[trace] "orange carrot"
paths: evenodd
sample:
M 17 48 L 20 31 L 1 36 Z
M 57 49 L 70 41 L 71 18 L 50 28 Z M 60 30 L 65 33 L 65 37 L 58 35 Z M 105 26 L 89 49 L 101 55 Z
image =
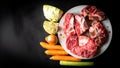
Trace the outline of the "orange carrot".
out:
M 49 58 L 52 60 L 58 60 L 71 61 L 81 61 L 81 59 L 70 56 L 61 56 L 55 55 Z
M 63 50 L 62 46 L 58 45 L 49 44 L 45 42 L 40 42 L 40 44 L 43 48 L 48 49 L 58 49 Z
M 55 44 L 57 45 L 54 44 L 49 44 L 48 42 L 48 45 L 53 46 L 62 46 L 60 45 Z
M 68 55 L 68 53 L 66 51 L 62 50 L 49 50 L 51 49 L 47 50 L 46 49 L 45 54 L 50 55 Z

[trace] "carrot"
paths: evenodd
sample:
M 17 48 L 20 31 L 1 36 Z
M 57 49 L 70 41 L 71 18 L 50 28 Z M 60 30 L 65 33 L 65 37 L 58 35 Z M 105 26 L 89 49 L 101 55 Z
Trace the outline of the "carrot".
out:
M 54 44 L 49 44 L 48 42 L 48 45 L 53 46 L 62 46 L 60 45 L 55 44 L 57 45 Z
M 62 46 L 58 45 L 49 44 L 45 42 L 40 42 L 40 44 L 43 48 L 48 49 L 58 49 L 63 50 Z
M 46 49 L 45 54 L 50 55 L 68 55 L 68 53 L 66 51 L 62 50 L 47 50 Z
M 81 61 L 81 59 L 70 56 L 60 56 L 56 55 L 49 58 L 52 60 L 56 60 L 69 61 Z

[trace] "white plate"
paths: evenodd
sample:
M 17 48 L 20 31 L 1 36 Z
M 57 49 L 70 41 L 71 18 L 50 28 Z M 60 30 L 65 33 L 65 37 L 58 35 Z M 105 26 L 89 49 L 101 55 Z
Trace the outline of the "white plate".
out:
M 59 23 L 59 28 L 58 35 L 59 41 L 62 46 L 67 53 L 77 58 L 84 59 L 91 59 L 96 57 L 100 55 L 105 52 L 110 44 L 112 37 L 112 27 L 109 19 L 108 18 L 102 22 L 102 23 L 106 29 L 109 33 L 108 34 L 108 39 L 104 45 L 102 45 L 101 49 L 100 47 L 100 52 L 96 55 L 93 57 L 88 58 L 84 58 L 80 56 L 78 56 L 70 52 L 71 51 L 66 48 L 66 44 L 65 40 L 66 42 L 66 37 L 63 32 L 62 25 L 63 27 L 63 21 L 65 14 L 64 14 Z M 87 6 L 88 5 L 79 5 L 81 6 L 77 6 L 72 8 L 65 13 L 81 14 L 80 13 L 80 12 L 83 8 Z

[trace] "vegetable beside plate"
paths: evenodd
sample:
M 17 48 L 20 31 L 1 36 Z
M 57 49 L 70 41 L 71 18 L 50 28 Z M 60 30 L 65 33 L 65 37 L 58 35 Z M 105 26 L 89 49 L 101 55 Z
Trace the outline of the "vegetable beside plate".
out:
M 43 5 L 43 10 L 45 18 L 49 20 L 49 21 L 53 21 L 57 22 L 61 17 L 63 13 L 64 12 L 60 9 L 54 6 L 50 5 Z
M 94 62 L 82 62 L 84 61 L 80 62 L 68 61 L 60 61 L 60 63 L 59 61 L 60 65 L 65 66 L 93 66 L 94 64 Z

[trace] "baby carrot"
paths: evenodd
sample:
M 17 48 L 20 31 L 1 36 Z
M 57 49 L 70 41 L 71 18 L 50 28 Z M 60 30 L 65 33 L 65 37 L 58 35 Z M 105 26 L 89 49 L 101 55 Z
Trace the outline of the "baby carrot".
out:
M 81 61 L 81 59 L 70 56 L 61 56 L 55 55 L 49 58 L 52 60 L 56 60 L 69 61 Z
M 58 49 L 63 50 L 62 46 L 58 45 L 49 44 L 45 42 L 40 42 L 40 44 L 43 48 L 50 49 Z
M 68 53 L 66 51 L 62 50 L 49 50 L 51 49 L 47 50 L 46 49 L 45 54 L 50 55 L 68 55 Z

